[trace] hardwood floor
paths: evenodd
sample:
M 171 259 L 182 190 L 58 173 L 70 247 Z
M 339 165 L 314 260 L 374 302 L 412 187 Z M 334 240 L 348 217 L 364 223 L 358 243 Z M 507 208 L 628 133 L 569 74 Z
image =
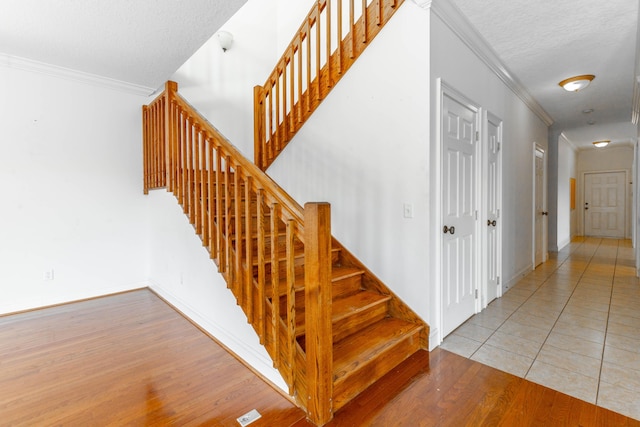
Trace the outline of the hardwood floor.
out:
M 179 314 L 147 289 L 10 316 L 0 317 L 0 426 L 116 426 L 181 425 L 238 426 L 237 418 L 255 407 L 263 416 L 250 426 L 309 426 L 304 413 Z M 492 425 L 640 426 L 639 422 L 443 350 L 437 349 L 430 353 L 421 350 L 339 411 L 329 426 L 463 426 Z
M 143 290 L 0 318 L 0 426 L 116 426 L 181 425 L 238 426 L 237 418 L 255 408 L 263 415 L 259 422 L 251 425 L 286 426 L 306 417 L 304 413 L 150 291 Z

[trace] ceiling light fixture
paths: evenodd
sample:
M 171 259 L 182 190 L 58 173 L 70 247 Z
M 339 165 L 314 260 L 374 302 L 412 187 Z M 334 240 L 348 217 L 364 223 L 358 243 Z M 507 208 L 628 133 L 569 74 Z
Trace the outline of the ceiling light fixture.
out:
M 233 39 L 233 35 L 230 33 L 226 31 L 220 31 L 216 33 L 216 37 L 218 38 L 218 41 L 223 51 L 224 52 L 225 52 L 231 47 Z
M 597 141 L 593 142 L 593 145 L 598 148 L 603 148 L 607 146 L 610 142 L 610 140 L 600 140 L 602 141 Z
M 594 75 L 581 75 L 566 79 L 558 83 L 562 87 L 566 90 L 576 92 L 587 87 L 590 83 L 595 77 Z

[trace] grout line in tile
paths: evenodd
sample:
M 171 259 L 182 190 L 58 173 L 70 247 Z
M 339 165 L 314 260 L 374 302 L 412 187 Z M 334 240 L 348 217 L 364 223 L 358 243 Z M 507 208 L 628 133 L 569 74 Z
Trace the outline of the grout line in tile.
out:
M 618 246 L 616 249 L 616 256 L 614 266 L 614 273 L 612 279 L 612 284 L 610 293 L 609 304 L 609 308 L 607 314 L 607 318 L 605 326 L 605 333 L 604 340 L 601 357 L 599 374 L 598 375 L 598 380 L 596 390 L 596 405 L 599 398 L 600 387 L 603 367 L 604 365 L 604 358 L 606 349 L 608 328 L 609 326 L 609 321 L 611 313 L 611 304 L 613 297 L 613 291 L 615 284 L 615 273 L 617 269 L 618 265 L 618 258 L 620 245 L 618 240 Z

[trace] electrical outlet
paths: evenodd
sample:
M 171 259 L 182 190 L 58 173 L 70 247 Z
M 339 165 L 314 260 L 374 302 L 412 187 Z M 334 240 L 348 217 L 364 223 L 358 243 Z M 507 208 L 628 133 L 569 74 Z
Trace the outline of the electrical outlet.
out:
M 403 206 L 403 214 L 404 218 L 413 218 L 413 205 L 409 203 L 405 203 Z
M 241 427 L 244 427 L 250 424 L 260 418 L 261 418 L 261 414 L 255 409 L 254 409 L 249 412 L 238 418 L 237 420 Z
M 51 281 L 54 280 L 54 270 L 52 269 L 48 269 L 50 270 L 46 270 L 43 274 L 43 280 L 47 281 Z

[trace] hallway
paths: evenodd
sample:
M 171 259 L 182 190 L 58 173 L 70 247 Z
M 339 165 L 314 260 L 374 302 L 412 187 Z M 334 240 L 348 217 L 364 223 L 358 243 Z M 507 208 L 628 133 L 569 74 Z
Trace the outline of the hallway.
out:
M 634 255 L 630 240 L 578 238 L 548 261 L 524 277 L 499 299 L 495 300 L 482 312 L 472 317 L 444 340 L 442 348 L 586 401 L 640 420 L 640 283 L 634 273 Z

